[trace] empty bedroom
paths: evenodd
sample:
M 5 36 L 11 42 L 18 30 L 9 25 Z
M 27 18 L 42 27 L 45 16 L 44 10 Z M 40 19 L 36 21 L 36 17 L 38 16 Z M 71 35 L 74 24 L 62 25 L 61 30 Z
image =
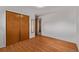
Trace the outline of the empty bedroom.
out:
M 0 52 L 78 52 L 79 50 L 79 36 L 78 38 L 79 30 L 79 7 L 73 6 L 0 6 Z

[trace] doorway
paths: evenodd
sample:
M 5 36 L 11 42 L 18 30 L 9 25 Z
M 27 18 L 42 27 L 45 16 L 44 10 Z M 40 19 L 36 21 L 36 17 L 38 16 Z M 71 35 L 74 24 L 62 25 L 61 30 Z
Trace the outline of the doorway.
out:
M 41 18 L 38 17 L 40 16 L 35 16 L 35 36 L 40 35 L 41 35 Z

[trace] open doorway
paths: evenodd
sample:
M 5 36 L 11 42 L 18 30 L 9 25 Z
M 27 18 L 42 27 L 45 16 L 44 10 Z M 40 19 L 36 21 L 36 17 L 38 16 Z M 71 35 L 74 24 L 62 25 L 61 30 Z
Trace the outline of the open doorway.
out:
M 40 35 L 41 35 L 41 18 L 40 17 L 36 15 L 35 18 L 35 36 Z

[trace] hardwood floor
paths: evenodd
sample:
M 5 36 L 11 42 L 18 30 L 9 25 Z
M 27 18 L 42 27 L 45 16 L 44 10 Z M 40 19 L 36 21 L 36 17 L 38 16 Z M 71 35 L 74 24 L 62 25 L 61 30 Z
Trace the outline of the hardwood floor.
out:
M 51 38 L 43 36 L 36 36 L 36 37 L 29 40 L 27 40 L 21 41 L 12 45 L 8 46 L 5 48 L 1 48 L 0 51 L 3 52 L 74 52 L 78 51 L 76 44 L 74 43 L 64 41 L 53 38 Z

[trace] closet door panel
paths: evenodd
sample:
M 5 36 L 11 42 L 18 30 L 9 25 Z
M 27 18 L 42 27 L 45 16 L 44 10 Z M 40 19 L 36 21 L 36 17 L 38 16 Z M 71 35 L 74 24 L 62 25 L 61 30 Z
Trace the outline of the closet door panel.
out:
M 7 26 L 6 31 L 6 45 L 10 45 L 15 43 L 18 42 L 19 38 L 19 18 L 16 13 L 11 12 L 7 11 L 6 14 L 6 26 L 7 24 L 6 28 Z
M 21 40 L 25 40 L 29 39 L 29 16 L 23 15 L 21 17 Z
M 12 25 L 13 29 L 12 33 L 14 38 L 14 42 L 12 43 L 15 43 L 19 41 L 19 26 L 20 28 L 19 23 L 19 14 L 14 13 L 13 23 L 13 27 Z

